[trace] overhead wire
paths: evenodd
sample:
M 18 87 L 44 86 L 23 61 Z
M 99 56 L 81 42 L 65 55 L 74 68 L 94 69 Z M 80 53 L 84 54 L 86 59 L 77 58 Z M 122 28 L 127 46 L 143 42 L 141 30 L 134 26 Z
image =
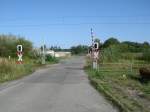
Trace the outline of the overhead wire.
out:
M 140 18 L 144 19 L 146 18 L 150 18 L 150 16 L 148 15 L 146 16 L 69 16 L 51 17 L 51 19 L 62 19 L 59 21 L 54 22 L 56 23 L 49 23 L 37 24 L 39 23 L 35 24 L 15 24 L 17 23 L 13 24 L 15 23 L 11 24 L 13 23 L 10 24 L 9 22 L 24 21 L 28 21 L 32 22 L 34 20 L 34 21 L 37 20 L 38 23 L 39 20 L 42 21 L 41 19 L 35 19 L 31 18 L 33 19 L 29 18 L 31 19 L 27 18 L 29 19 L 14 19 L 16 18 L 10 19 L 6 19 L 4 20 L 0 19 L 0 21 L 3 21 L 7 23 L 8 24 L 1 24 L 0 27 L 6 27 L 4 28 L 11 27 L 39 27 L 46 26 L 44 27 L 51 26 L 71 26 L 86 25 L 91 25 L 106 24 L 111 24 L 109 25 L 113 24 L 111 25 L 116 24 L 116 25 L 119 24 L 140 24 L 149 25 L 150 23 L 150 21 L 144 22 L 146 21 L 142 21 L 138 22 L 139 21 L 131 22 L 126 21 L 128 22 L 119 21 L 121 22 L 108 22 L 110 21 L 106 22 L 78 22 L 72 23 L 74 22 L 69 23 L 65 20 L 72 18 L 71 19 L 73 18 L 78 19 L 76 18 L 95 19 L 102 18 L 102 19 L 106 18 L 110 19 L 111 18 L 121 19 L 122 18 L 129 19 L 133 18 L 136 19 Z

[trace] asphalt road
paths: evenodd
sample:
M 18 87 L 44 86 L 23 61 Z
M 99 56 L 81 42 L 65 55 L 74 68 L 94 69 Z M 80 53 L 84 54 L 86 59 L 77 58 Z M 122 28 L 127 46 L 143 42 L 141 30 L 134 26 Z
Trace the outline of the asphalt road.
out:
M 60 64 L 55 65 L 42 69 L 38 70 L 31 75 L 19 80 L 8 83 L 7 83 L 0 85 L 0 112 L 115 112 L 118 110 L 115 108 L 102 97 L 104 96 L 101 95 L 90 85 L 86 75 L 83 70 L 84 62 L 84 57 L 71 57 L 73 58 L 69 59 L 63 61 L 62 60 Z

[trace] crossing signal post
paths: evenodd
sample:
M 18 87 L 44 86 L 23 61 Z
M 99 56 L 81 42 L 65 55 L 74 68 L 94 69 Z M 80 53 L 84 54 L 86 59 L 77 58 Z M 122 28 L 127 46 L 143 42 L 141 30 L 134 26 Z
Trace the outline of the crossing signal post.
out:
M 98 64 L 99 52 L 99 43 L 98 42 L 94 42 L 94 39 L 93 30 L 91 29 L 92 45 L 92 50 L 91 54 L 92 60 L 92 65 L 93 69 L 97 69 L 98 68 Z
M 93 69 L 97 69 L 98 68 L 98 64 L 99 52 L 99 45 L 96 41 L 94 44 L 93 53 Z
M 17 45 L 17 55 L 18 57 L 17 64 L 22 64 L 23 62 L 23 58 L 22 60 L 23 54 L 23 49 L 22 45 Z

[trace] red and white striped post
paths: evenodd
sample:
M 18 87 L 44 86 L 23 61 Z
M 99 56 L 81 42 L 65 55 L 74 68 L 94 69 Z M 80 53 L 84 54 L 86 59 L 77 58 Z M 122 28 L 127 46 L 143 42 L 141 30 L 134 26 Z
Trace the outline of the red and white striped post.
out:
M 17 45 L 17 53 L 18 59 L 16 63 L 19 64 L 23 64 L 23 58 L 22 60 L 23 54 L 23 50 L 22 45 Z

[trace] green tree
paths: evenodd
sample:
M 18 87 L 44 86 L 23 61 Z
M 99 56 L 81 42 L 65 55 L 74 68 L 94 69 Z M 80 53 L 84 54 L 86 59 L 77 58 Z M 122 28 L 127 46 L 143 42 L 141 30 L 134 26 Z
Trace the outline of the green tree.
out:
M 125 41 L 120 44 L 126 46 L 126 52 L 136 52 L 134 53 L 138 52 L 142 52 L 143 48 L 143 45 L 140 43 L 127 41 Z M 122 48 L 122 50 L 123 50 L 123 49 Z
M 143 45 L 143 48 L 144 50 L 150 48 L 150 44 L 149 43 L 145 41 L 142 45 Z
M 86 54 L 88 51 L 88 46 L 84 45 L 79 45 L 77 46 L 72 46 L 71 49 L 72 54 L 77 54 L 75 55 L 80 54 Z
M 100 39 L 96 38 L 94 41 L 94 42 L 98 42 L 99 46 L 99 49 L 103 48 L 102 47 L 102 42 L 101 44 Z
M 23 38 L 18 36 L 19 37 L 12 35 L 0 35 L 0 56 L 3 57 L 7 57 L 9 56 L 16 57 L 17 48 L 16 50 L 17 45 L 21 45 L 23 46 L 23 50 L 24 56 L 29 56 L 31 51 L 32 51 L 33 45 L 32 47 L 32 42 L 29 41 Z
M 147 49 L 143 51 L 143 58 L 145 61 L 150 62 L 150 49 Z
M 116 38 L 110 37 L 112 38 L 107 39 L 104 43 L 103 46 L 104 48 L 108 47 L 112 45 L 116 45 L 120 43 Z

